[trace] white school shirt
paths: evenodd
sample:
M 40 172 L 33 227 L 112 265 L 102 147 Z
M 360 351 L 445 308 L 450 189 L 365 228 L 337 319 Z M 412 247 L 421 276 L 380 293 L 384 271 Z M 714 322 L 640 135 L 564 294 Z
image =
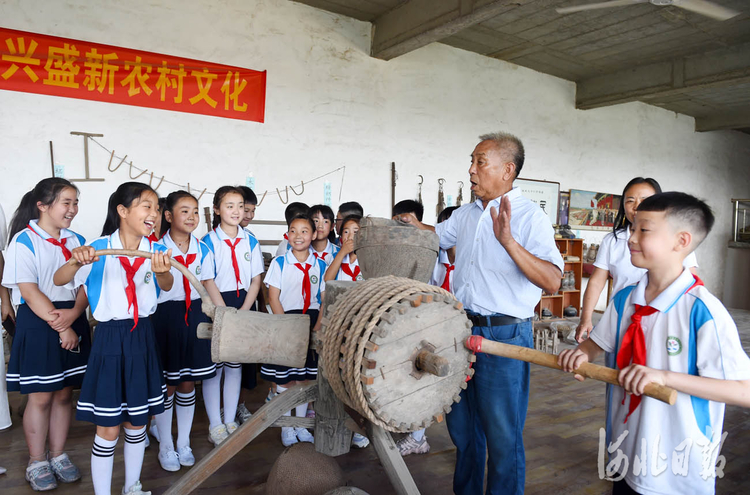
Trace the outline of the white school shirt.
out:
M 304 309 L 304 299 L 302 293 L 302 277 L 304 272 L 294 265 L 299 262 L 290 249 L 285 255 L 274 258 L 265 277 L 264 283 L 269 287 L 273 286 L 280 289 L 280 302 L 284 311 L 299 310 Z M 325 290 L 324 276 L 327 266 L 322 260 L 317 259 L 310 253 L 305 263 L 312 265 L 309 271 L 311 287 L 311 295 L 309 309 L 319 309 L 322 301 L 320 296 Z
M 439 255 L 432 275 L 429 284 L 435 286 L 442 287 L 447 271 L 446 264 L 451 265 L 446 249 L 440 249 Z M 454 283 L 455 269 L 449 274 L 449 292 L 454 293 Z
M 333 260 L 339 251 L 341 249 L 327 240 L 326 246 L 321 252 L 317 252 L 311 245 L 311 250 L 313 254 L 317 259 L 321 259 L 325 262 L 327 266 L 330 266 Z
M 215 282 L 220 292 L 233 291 L 238 288 L 232 261 L 232 250 L 225 240 L 230 240 L 233 244 L 236 238 L 232 239 L 218 226 L 201 239 L 209 248 L 213 254 Z M 241 240 L 235 248 L 235 252 L 240 274 L 240 280 L 239 289 L 248 290 L 254 277 L 264 272 L 264 264 L 261 249 L 258 240 L 244 229 L 238 227 L 238 236 Z
M 628 243 L 630 235 L 630 228 L 617 230 L 617 234 L 611 232 L 605 236 L 600 245 L 594 266 L 609 271 L 613 279 L 612 296 L 625 287 L 636 283 L 647 273 L 646 269 L 635 267 L 632 263 Z M 684 259 L 683 264 L 684 268 L 698 267 L 697 259 L 693 251 Z
M 676 404 L 672 406 L 645 396 L 625 423 L 630 397 L 623 404 L 624 388 L 612 387 L 609 403 L 611 442 L 616 443 L 624 431 L 629 432 L 618 447 L 629 459 L 625 481 L 636 491 L 644 495 L 672 493 L 704 495 L 714 494 L 715 478 L 704 479 L 701 475 L 704 470 L 702 448 L 710 442 L 718 443 L 721 436 L 725 404 L 706 400 L 679 392 Z M 646 367 L 725 380 L 750 380 L 750 360 L 743 350 L 735 323 L 719 300 L 704 287 L 695 285 L 696 281 L 687 268 L 681 275 L 649 304 L 659 312 L 642 317 L 641 324 L 644 332 L 647 354 Z M 590 339 L 607 352 L 617 353 L 635 310 L 635 304 L 646 306 L 645 293 L 649 278 L 646 273 L 636 285 L 628 286 L 616 294 Z M 633 474 L 635 455 L 642 459 L 642 442 L 646 440 L 647 472 L 638 476 Z M 686 475 L 674 474 L 674 464 L 689 443 L 689 459 L 684 465 Z M 708 457 L 706 467 L 715 466 L 718 447 Z M 652 451 L 658 443 L 658 453 L 667 455 L 657 460 Z M 613 449 L 610 458 L 616 459 L 618 449 Z M 618 471 L 625 472 L 624 462 Z M 667 469 L 658 473 L 663 465 Z
M 61 287 L 55 286 L 53 282 L 54 274 L 66 261 L 61 248 L 47 241 L 51 236 L 39 227 L 36 220 L 31 220 L 26 228 L 17 233 L 9 244 L 5 253 L 5 267 L 2 280 L 2 285 L 10 290 L 12 303 L 17 306 L 24 303 L 18 284 L 25 283 L 32 283 L 37 284 L 41 292 L 51 301 L 74 301 L 78 291 Z M 71 251 L 85 243 L 85 239 L 75 232 L 65 229 L 60 230 L 60 241 L 66 240 L 65 247 Z
M 354 281 L 359 281 L 364 280 L 364 276 L 360 273 L 356 276 L 356 280 L 352 280 L 352 277 L 345 273 L 342 268 L 345 264 L 348 265 L 352 273 L 354 273 L 356 268 L 360 267 L 359 266 L 358 258 L 351 262 L 350 259 L 350 254 L 346 254 L 343 259 L 340 267 L 337 273 L 335 280 Z
M 102 256 L 98 261 L 81 267 L 76 273 L 72 281 L 63 287 L 71 289 L 84 285 L 93 317 L 98 321 L 122 320 L 133 319 L 132 307 L 128 308 L 128 302 L 126 293 L 127 277 L 118 256 Z M 136 295 L 138 303 L 138 314 L 140 318 L 147 317 L 155 312 L 159 294 L 161 290 L 152 271 L 150 259 L 145 259 L 133 278 L 136 288 Z M 118 229 L 113 234 L 95 239 L 87 244 L 96 250 L 109 249 L 123 249 Z M 138 250 L 150 252 L 165 252 L 166 248 L 160 244 L 149 241 L 146 237 L 142 237 Z M 139 258 L 127 258 L 131 265 Z M 175 280 L 175 285 L 180 280 Z
M 287 251 L 291 249 L 291 246 L 288 241 L 288 234 L 284 232 L 282 241 L 279 244 L 276 251 L 275 256 L 280 256 L 284 255 Z
M 188 267 L 189 271 L 195 275 L 200 281 L 209 280 L 214 278 L 214 264 L 213 255 L 207 245 L 191 234 L 187 253 L 183 253 L 170 236 L 170 231 L 167 232 L 158 243 L 164 246 L 165 250 L 171 249 L 173 259 L 181 255 L 183 260 L 187 260 L 187 256 L 191 254 L 195 254 L 196 258 Z M 186 301 L 182 274 L 178 269 L 173 266 L 170 271 L 174 278 L 174 283 L 169 291 L 161 290 L 158 300 L 159 303 L 171 301 Z M 190 300 L 200 299 L 200 295 L 192 285 L 189 285 Z
M 481 200 L 461 206 L 445 221 L 435 226 L 440 242 L 440 247 L 446 250 L 456 245 L 454 280 L 455 295 L 464 305 L 466 309 L 484 315 L 498 313 L 519 318 L 529 318 L 533 316 L 535 307 L 542 295 L 542 290 L 528 280 L 495 237 L 490 212 L 491 206 L 499 209 L 501 196 L 490 201 L 484 210 Z M 539 206 L 521 195 L 521 190 L 515 187 L 505 195 L 511 199 L 511 232 L 516 241 L 533 255 L 558 267 L 562 276 L 564 262 L 554 240 L 554 231 L 548 217 Z

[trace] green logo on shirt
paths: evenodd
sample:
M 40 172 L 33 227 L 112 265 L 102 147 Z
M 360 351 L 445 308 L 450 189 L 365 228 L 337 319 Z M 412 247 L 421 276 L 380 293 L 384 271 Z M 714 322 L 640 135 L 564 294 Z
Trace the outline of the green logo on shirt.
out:
M 201 271 L 201 269 L 200 265 L 197 265 L 195 271 L 196 275 L 200 275 Z
M 249 262 L 250 260 L 250 253 L 248 252 L 247 251 L 244 255 L 244 259 Z
M 150 271 L 145 274 L 144 281 L 145 284 L 149 284 L 151 280 L 152 276 L 152 271 L 151 273 Z
M 668 336 L 666 340 L 666 348 L 669 356 L 675 356 L 681 353 L 682 347 L 681 341 L 678 337 L 674 336 Z
M 315 275 L 311 275 L 310 278 L 311 283 L 313 284 L 317 284 L 318 282 L 318 277 Z

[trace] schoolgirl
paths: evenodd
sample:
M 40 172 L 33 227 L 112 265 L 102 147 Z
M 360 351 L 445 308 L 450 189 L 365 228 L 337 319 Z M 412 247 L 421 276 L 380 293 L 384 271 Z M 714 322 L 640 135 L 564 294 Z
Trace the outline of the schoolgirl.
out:
M 147 239 L 157 219 L 158 196 L 150 186 L 136 182 L 121 184 L 110 197 L 102 237 L 72 251 L 72 258 L 54 274 L 54 284 L 71 289 L 84 287 L 94 317 L 98 322 L 77 408 L 76 419 L 91 422 L 97 425 L 91 460 L 92 479 L 96 495 L 110 495 L 114 456 L 121 425 L 125 428 L 125 482 L 122 493 L 126 495 L 146 495 L 139 480 L 145 448 L 146 426 L 149 416 L 163 412 L 165 385 L 154 331 L 149 317 L 156 309 L 159 291 L 171 289 L 174 281 L 170 268 L 171 251 Z M 103 249 L 125 249 L 152 252 L 152 258 L 115 256 L 97 257 L 94 252 Z
M 325 281 L 337 280 L 356 281 L 363 280 L 356 254 L 354 251 L 354 236 L 359 230 L 359 224 L 362 218 L 358 216 L 349 216 L 344 219 L 342 223 L 341 236 L 341 247 L 325 273 Z
M 28 395 L 28 403 L 22 420 L 29 451 L 29 461 L 25 476 L 34 491 L 55 489 L 58 480 L 67 483 L 80 479 L 80 472 L 64 451 L 72 414 L 72 389 L 81 385 L 90 351 L 90 329 L 84 312 L 87 304 L 83 291 L 56 287 L 53 282 L 54 272 L 71 257 L 71 251 L 85 243 L 84 238 L 68 229 L 78 212 L 78 189 L 63 178 L 49 178 L 41 181 L 30 191 L 24 195 L 11 223 L 10 235 L 12 239 L 6 251 L 6 262 L 2 283 L 10 290 L 13 304 L 17 306 L 16 330 L 7 373 L 7 389 Z M 49 452 L 45 449 L 49 440 Z
M 181 466 L 193 466 L 195 458 L 190 447 L 190 437 L 196 402 L 194 381 L 207 380 L 216 376 L 216 366 L 211 359 L 211 340 L 198 339 L 196 331 L 199 323 L 210 321 L 202 311 L 200 295 L 187 279 L 173 266 L 170 271 L 176 282 L 169 291 L 162 290 L 159 296 L 157 309 L 152 318 L 167 386 L 164 412 L 155 417 L 159 439 L 159 450 L 158 459 L 163 469 L 177 472 Z M 166 198 L 159 237 L 162 245 L 176 254 L 173 258 L 183 265 L 200 280 L 213 280 L 214 257 L 207 245 L 191 234 L 200 223 L 197 199 L 187 191 L 180 190 L 169 194 Z M 173 412 L 177 419 L 177 440 L 176 451 L 171 432 Z
M 229 306 L 248 311 L 255 303 L 259 291 L 264 265 L 259 242 L 239 225 L 244 215 L 244 200 L 241 191 L 231 186 L 223 186 L 216 191 L 213 203 L 214 207 L 213 230 L 202 239 L 213 254 L 215 279 L 203 282 L 216 304 Z M 217 363 L 216 377 L 203 381 L 203 392 L 205 405 L 209 421 L 209 440 L 217 446 L 237 429 L 236 415 L 241 388 L 242 367 L 241 363 Z M 223 395 L 220 387 L 222 372 L 224 376 Z M 221 411 L 221 398 L 222 394 L 224 409 L 222 422 Z
M 315 257 L 324 261 L 329 267 L 340 248 L 334 244 L 335 236 L 333 229 L 335 220 L 333 210 L 328 206 L 320 204 L 311 207 L 309 213 L 316 227 L 316 236 L 311 245 Z

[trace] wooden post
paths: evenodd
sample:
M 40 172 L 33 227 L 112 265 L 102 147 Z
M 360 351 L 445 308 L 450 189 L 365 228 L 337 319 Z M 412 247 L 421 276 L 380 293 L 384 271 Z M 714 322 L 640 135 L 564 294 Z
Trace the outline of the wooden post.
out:
M 246 422 L 239 427 L 237 431 L 200 461 L 165 492 L 165 495 L 186 495 L 190 493 L 267 428 L 273 426 L 283 414 L 297 406 L 317 399 L 317 383 L 305 384 L 307 385 L 296 386 L 277 396 L 263 406 Z
M 374 447 L 390 481 L 398 495 L 419 495 L 419 491 L 390 433 L 381 427 L 368 422 L 367 427 L 369 437 Z
M 104 178 L 91 178 L 90 175 L 89 165 L 88 144 L 88 139 L 95 137 L 103 137 L 103 134 L 87 133 L 83 132 L 71 131 L 70 135 L 76 135 L 83 136 L 84 142 L 85 175 L 85 178 L 81 179 L 68 179 L 72 182 L 82 182 L 93 181 L 97 182 L 104 181 Z

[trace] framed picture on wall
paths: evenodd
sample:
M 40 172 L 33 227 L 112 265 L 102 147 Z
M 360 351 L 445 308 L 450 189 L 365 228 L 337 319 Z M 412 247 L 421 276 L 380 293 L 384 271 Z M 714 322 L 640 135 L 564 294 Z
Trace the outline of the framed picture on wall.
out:
M 614 221 L 620 205 L 621 196 L 613 194 L 571 189 L 570 191 L 569 224 L 572 228 L 591 230 L 610 230 L 614 225 Z
M 559 225 L 567 225 L 569 222 L 569 216 L 570 194 L 569 190 L 568 191 L 560 192 L 560 201 L 558 217 Z
M 518 178 L 514 182 L 514 186 L 520 188 L 523 196 L 540 206 L 550 219 L 551 224 L 558 225 L 558 219 L 560 195 L 560 183 L 556 182 Z

